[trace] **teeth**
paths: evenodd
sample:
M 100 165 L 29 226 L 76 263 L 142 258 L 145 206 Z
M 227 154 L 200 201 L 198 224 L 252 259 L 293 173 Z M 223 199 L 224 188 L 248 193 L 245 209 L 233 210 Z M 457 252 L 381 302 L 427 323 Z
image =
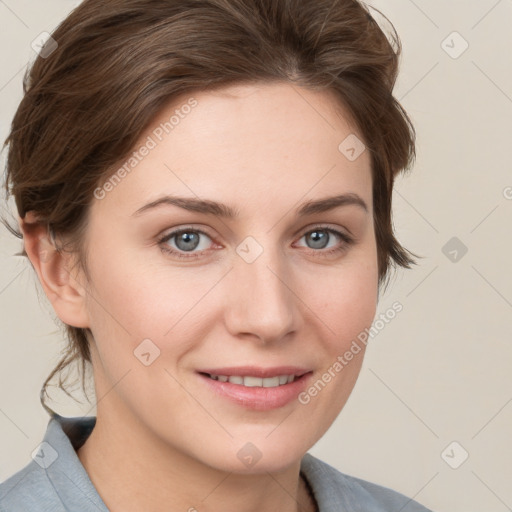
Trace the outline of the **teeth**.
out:
M 209 375 L 212 379 L 221 381 L 222 382 L 228 382 L 249 387 L 277 387 L 294 381 L 296 375 L 284 375 L 266 378 L 262 378 L 251 376 L 236 376 L 214 375 Z

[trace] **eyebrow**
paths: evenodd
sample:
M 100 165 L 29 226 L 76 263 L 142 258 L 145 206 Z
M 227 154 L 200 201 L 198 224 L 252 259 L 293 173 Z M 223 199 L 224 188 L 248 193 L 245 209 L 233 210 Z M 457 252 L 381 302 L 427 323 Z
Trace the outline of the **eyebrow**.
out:
M 177 206 L 186 210 L 220 217 L 228 219 L 236 219 L 239 215 L 239 211 L 227 205 L 211 200 L 182 197 L 166 195 L 143 206 L 133 213 L 132 216 L 138 216 L 145 212 L 162 206 L 171 205 Z M 329 197 L 318 200 L 314 200 L 303 203 L 296 211 L 297 217 L 302 217 L 313 214 L 326 212 L 339 207 L 352 205 L 360 207 L 368 214 L 368 207 L 364 200 L 358 195 L 354 193 L 347 193 Z

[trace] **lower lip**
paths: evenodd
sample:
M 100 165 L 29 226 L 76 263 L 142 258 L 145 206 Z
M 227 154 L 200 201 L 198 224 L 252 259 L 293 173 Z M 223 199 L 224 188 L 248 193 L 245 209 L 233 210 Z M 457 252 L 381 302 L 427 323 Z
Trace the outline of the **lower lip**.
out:
M 275 387 L 248 387 L 241 385 L 215 380 L 203 374 L 198 374 L 199 376 L 211 390 L 233 402 L 246 408 L 260 411 L 280 408 L 297 398 L 300 393 L 305 389 L 312 374 L 312 372 L 303 375 L 290 383 Z

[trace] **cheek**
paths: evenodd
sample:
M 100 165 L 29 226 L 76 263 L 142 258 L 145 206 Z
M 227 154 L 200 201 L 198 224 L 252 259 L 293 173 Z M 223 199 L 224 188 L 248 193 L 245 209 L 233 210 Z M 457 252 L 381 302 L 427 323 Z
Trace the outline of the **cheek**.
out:
M 217 272 L 165 265 L 154 266 L 125 254 L 102 258 L 98 251 L 91 265 L 94 270 L 92 277 L 94 284 L 93 293 L 88 302 L 90 320 L 101 370 L 110 382 L 116 382 L 130 370 L 129 381 L 142 383 L 147 379 L 148 385 L 158 387 L 154 380 L 159 376 L 168 379 L 163 371 L 166 367 L 171 371 L 189 351 L 194 349 L 201 340 L 206 339 L 211 328 L 210 319 L 215 315 L 215 304 L 209 291 L 222 276 Z M 143 365 L 149 361 L 149 368 Z M 101 260 L 110 263 L 100 264 Z
M 371 326 L 377 308 L 377 263 L 370 257 L 365 263 L 362 258 L 354 265 L 346 264 L 335 276 L 331 275 L 330 281 L 324 279 L 324 293 L 318 293 L 312 298 L 317 300 L 311 308 L 315 314 L 310 317 L 307 323 L 313 326 L 312 337 L 317 340 L 317 351 L 322 354 L 316 377 L 299 397 L 299 401 L 304 407 L 300 409 L 305 421 L 312 417 L 319 418 L 316 426 L 315 436 L 319 438 L 324 434 L 343 408 L 355 385 L 361 368 L 366 347 L 364 340 L 365 330 Z
M 122 337 L 130 336 L 134 339 L 149 337 L 152 335 L 160 337 L 170 329 L 174 324 L 198 299 L 206 290 L 206 283 L 201 284 L 191 269 L 178 268 L 163 264 L 157 267 L 148 262 L 143 251 L 140 255 L 135 251 L 130 254 L 112 248 L 96 252 L 91 260 L 93 287 L 88 303 L 88 308 L 99 329 L 105 329 L 108 325 L 114 330 L 122 333 Z
M 320 314 L 321 319 L 328 327 L 328 336 L 325 342 L 325 349 L 330 357 L 327 363 L 333 362 L 338 356 L 343 354 L 352 347 L 354 342 L 361 347 L 359 354 L 361 358 L 364 353 L 365 345 L 359 342 L 361 335 L 372 323 L 376 310 L 375 287 L 370 282 L 366 288 L 359 283 L 356 288 L 344 287 L 331 295 L 333 301 L 329 304 L 325 304 Z
M 311 306 L 325 326 L 329 335 L 330 350 L 342 351 L 363 331 L 370 326 L 376 314 L 378 290 L 378 270 L 376 250 L 373 243 L 355 251 L 335 269 L 330 269 L 321 275 L 312 276 L 308 286 L 310 290 L 317 290 L 314 294 L 310 294 Z

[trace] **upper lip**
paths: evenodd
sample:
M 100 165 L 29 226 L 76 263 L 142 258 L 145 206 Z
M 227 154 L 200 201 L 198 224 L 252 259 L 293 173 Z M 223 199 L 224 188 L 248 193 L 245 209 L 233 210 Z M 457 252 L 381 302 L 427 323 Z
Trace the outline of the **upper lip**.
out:
M 206 373 L 211 375 L 238 376 L 252 376 L 261 378 L 265 378 L 286 375 L 290 375 L 301 376 L 311 371 L 310 369 L 294 366 L 283 366 L 267 368 L 252 366 L 239 366 L 237 367 L 226 367 L 211 369 L 201 369 L 197 371 L 200 373 Z

